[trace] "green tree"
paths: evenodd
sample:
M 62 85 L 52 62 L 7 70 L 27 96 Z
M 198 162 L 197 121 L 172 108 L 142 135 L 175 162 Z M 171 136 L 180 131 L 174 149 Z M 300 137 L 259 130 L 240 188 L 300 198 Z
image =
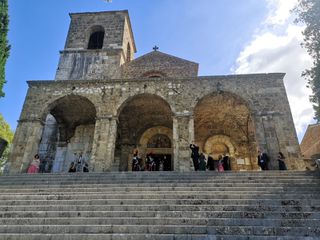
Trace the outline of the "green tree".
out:
M 3 87 L 6 82 L 5 77 L 5 67 L 7 59 L 9 56 L 10 47 L 8 44 L 7 36 L 8 30 L 9 19 L 8 10 L 8 0 L 0 0 L 0 97 L 4 97 Z
M 12 143 L 14 134 L 9 125 L 5 120 L 2 115 L 1 113 L 0 115 L 0 137 L 7 141 L 8 143 L 8 145 L 5 150 L 1 158 L 0 159 L 0 169 L 2 168 L 6 161 L 7 161 L 10 149 L 11 143 Z
M 309 54 L 313 60 L 313 64 L 311 68 L 304 71 L 301 75 L 307 80 L 308 84 L 307 86 L 311 88 L 313 93 L 310 97 L 310 101 L 314 104 L 313 105 L 315 112 L 315 119 L 320 123 L 320 0 L 300 0 L 294 11 L 297 15 L 296 22 L 305 24 L 306 26 L 305 30 L 303 31 L 304 39 L 302 46 L 306 48 Z

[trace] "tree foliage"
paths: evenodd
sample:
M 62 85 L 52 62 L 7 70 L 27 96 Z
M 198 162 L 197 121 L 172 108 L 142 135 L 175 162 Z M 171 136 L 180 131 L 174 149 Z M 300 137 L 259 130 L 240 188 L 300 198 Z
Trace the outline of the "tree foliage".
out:
M 9 19 L 8 10 L 8 0 L 0 0 L 0 97 L 4 97 L 3 87 L 6 82 L 5 77 L 5 67 L 7 59 L 9 56 L 10 47 L 8 44 L 7 36 L 8 30 Z
M 10 149 L 11 143 L 12 143 L 14 134 L 9 125 L 5 120 L 2 115 L 1 113 L 0 116 L 0 137 L 4 139 L 8 142 L 8 145 L 5 150 L 1 158 L 0 159 L 0 171 L 1 173 L 1 169 L 5 163 L 7 161 Z
M 298 17 L 297 16 L 296 22 L 299 23 L 300 22 L 306 25 L 304 32 L 303 30 L 304 40 L 302 46 L 306 48 L 309 54 L 313 60 L 313 64 L 311 68 L 304 71 L 301 75 L 308 81 L 308 85 L 312 90 L 313 94 L 310 96 L 310 100 L 313 104 L 315 112 L 315 119 L 320 123 L 320 0 L 300 0 L 297 6 L 294 10 Z

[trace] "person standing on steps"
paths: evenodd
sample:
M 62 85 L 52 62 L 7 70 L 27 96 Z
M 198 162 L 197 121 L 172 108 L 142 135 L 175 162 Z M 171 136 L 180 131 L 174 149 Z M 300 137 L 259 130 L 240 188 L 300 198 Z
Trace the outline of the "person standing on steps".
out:
M 199 157 L 199 171 L 206 171 L 206 159 L 204 154 L 202 152 Z
M 207 165 L 207 169 L 211 171 L 214 171 L 215 169 L 214 162 L 214 158 L 213 160 L 212 156 L 209 155 L 208 158 Z
M 68 172 L 71 173 L 72 172 L 76 172 L 76 167 L 74 163 L 75 162 L 71 162 Z
M 277 160 L 279 164 L 279 170 L 287 170 L 287 168 L 284 159 L 285 161 L 285 158 L 282 152 L 280 152 L 279 151 Z
M 36 154 L 27 171 L 27 173 L 38 173 L 39 171 L 40 162 L 40 158 L 38 154 Z
M 190 148 L 192 152 L 191 151 L 191 156 L 193 163 L 195 172 L 196 171 L 200 170 L 199 169 L 199 146 L 193 143 L 191 145 L 190 143 Z
M 223 157 L 223 161 L 222 159 L 224 170 L 229 171 L 227 170 L 231 170 L 230 161 L 230 157 L 228 155 L 224 154 Z
M 83 165 L 85 161 L 84 162 L 83 152 L 81 152 L 78 157 L 76 164 L 76 171 L 78 172 L 82 172 L 83 170 Z
M 260 150 L 259 149 L 257 158 L 258 160 L 258 164 L 261 168 L 263 170 L 268 170 L 269 157 L 268 156 L 266 153 Z
M 218 170 L 220 172 L 224 172 L 223 159 L 222 155 L 219 155 Z

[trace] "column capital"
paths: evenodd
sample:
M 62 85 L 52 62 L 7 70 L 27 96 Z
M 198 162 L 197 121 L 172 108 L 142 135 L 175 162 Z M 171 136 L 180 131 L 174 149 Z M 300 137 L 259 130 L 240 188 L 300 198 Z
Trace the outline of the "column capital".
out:
M 190 117 L 188 118 L 193 118 L 193 113 L 188 111 L 183 111 L 185 112 L 177 112 L 173 114 L 173 117 L 179 118 Z
M 98 116 L 97 115 L 96 120 L 110 120 L 108 121 L 114 120 L 118 121 L 118 117 L 117 116 L 109 115 L 101 115 L 103 116 Z

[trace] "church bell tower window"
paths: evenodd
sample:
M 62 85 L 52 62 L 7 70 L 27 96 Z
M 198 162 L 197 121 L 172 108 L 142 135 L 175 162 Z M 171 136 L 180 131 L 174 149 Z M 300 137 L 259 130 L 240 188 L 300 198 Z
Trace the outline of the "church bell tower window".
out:
M 100 30 L 98 31 L 96 31 L 91 34 L 90 37 L 88 45 L 88 49 L 102 49 L 103 45 L 104 38 L 105 32 Z

